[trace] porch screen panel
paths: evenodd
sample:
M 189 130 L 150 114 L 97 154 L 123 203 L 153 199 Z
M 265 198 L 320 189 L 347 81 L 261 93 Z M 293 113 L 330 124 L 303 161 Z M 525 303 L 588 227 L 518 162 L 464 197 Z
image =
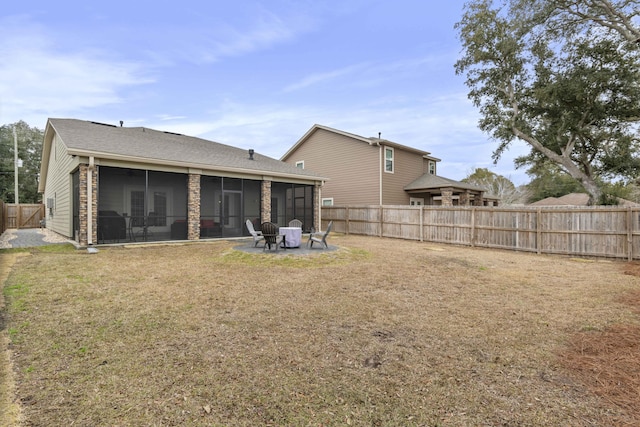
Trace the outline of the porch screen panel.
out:
M 309 185 L 284 183 L 272 183 L 272 215 L 273 213 L 275 204 L 278 214 L 278 225 L 285 225 L 293 219 L 300 219 L 303 223 L 304 231 L 309 231 L 313 223 L 313 186 Z
M 223 195 L 223 178 L 214 176 L 201 176 L 200 191 L 200 210 L 201 232 L 201 238 L 214 237 L 220 237 L 222 232 L 221 224 Z
M 287 203 L 287 197 L 290 197 L 291 189 L 291 184 L 287 183 L 272 182 L 271 189 L 271 222 L 275 223 L 279 226 L 283 226 L 287 225 L 286 207 Z
M 187 213 L 188 175 L 180 173 L 148 171 L 147 206 L 147 210 L 146 214 L 149 219 L 149 224 L 156 227 L 168 227 L 177 222 L 182 222 L 187 220 Z M 165 231 L 169 232 L 168 228 Z
M 255 229 L 260 230 L 261 220 L 261 181 L 255 180 L 243 180 L 243 206 L 244 210 L 243 215 L 243 225 L 247 219 L 253 222 Z M 245 226 L 243 226 L 243 234 L 248 236 L 249 234 Z
M 303 210 L 303 218 L 302 218 L 304 230 L 309 232 L 314 223 L 313 218 L 314 186 L 307 185 L 304 189 L 304 198 L 305 202 Z

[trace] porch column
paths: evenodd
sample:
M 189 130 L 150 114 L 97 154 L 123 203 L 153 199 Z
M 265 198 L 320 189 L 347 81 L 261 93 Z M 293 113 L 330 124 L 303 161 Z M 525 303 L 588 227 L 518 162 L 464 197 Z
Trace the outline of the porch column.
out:
M 469 206 L 470 204 L 470 192 L 468 191 L 464 191 L 460 194 L 459 205 L 462 206 Z
M 474 205 L 477 206 L 484 206 L 484 192 L 481 191 L 475 198 L 474 201 Z
M 441 191 L 441 205 L 444 206 L 453 206 L 453 189 L 451 188 L 442 188 Z
M 98 209 L 97 202 L 97 170 L 91 174 L 91 183 L 88 183 L 88 171 L 90 166 L 82 163 L 79 167 L 79 231 L 78 242 L 80 246 L 88 246 L 89 238 L 88 240 L 89 221 L 91 221 L 91 242 L 97 243 L 97 213 Z M 91 209 L 89 210 L 88 201 L 89 203 L 89 191 L 91 191 Z M 89 211 L 91 211 L 91 218 L 89 218 Z
M 187 229 L 187 240 L 200 240 L 200 185 L 201 175 L 199 174 L 190 173 L 188 179 L 188 205 L 187 220 L 188 224 Z
M 261 184 L 261 223 L 267 222 L 271 221 L 271 180 L 263 180 Z

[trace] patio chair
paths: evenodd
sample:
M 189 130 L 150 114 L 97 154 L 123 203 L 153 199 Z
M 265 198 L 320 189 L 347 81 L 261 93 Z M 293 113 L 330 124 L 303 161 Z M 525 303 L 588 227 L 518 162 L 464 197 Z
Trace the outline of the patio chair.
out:
M 257 247 L 258 243 L 264 240 L 264 236 L 263 236 L 261 231 L 256 231 L 254 227 L 253 222 L 247 218 L 246 222 L 246 226 L 249 232 L 253 238 L 254 246 L 255 247 Z
M 145 217 L 139 216 L 133 216 L 129 218 L 129 234 L 130 240 L 136 242 L 139 236 L 143 241 L 147 241 L 147 239 L 151 234 L 148 228 L 148 224 Z
M 292 219 L 288 224 L 289 227 L 295 227 L 302 228 L 302 221 L 301 221 L 297 219 Z
M 332 220 L 328 225 L 326 230 L 323 232 L 310 232 L 309 239 L 306 245 L 312 248 L 314 243 L 318 243 L 325 248 L 329 248 L 326 240 L 331 230 L 332 226 Z
M 274 224 L 270 222 L 266 222 L 261 225 L 262 234 L 265 240 L 265 244 L 263 250 L 269 249 L 270 251 L 273 246 L 277 252 L 279 246 L 283 243 L 283 236 L 278 233 L 278 227 Z

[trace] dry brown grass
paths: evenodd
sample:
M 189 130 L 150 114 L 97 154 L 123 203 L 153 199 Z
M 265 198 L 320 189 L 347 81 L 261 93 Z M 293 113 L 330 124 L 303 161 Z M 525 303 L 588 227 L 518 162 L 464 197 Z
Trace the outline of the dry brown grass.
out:
M 330 240 L 342 250 L 308 257 L 253 255 L 233 250 L 233 241 L 192 245 L 102 249 L 97 255 L 83 252 L 38 253 L 20 260 L 5 284 L 12 352 L 18 392 L 27 425 L 166 425 L 324 425 L 411 426 L 528 425 L 601 426 L 639 422 L 637 398 L 611 399 L 620 389 L 609 379 L 602 393 L 589 380 L 594 377 L 578 356 L 600 353 L 599 349 L 586 346 L 584 337 L 630 336 L 631 341 L 621 348 L 607 347 L 606 352 L 620 356 L 637 353 L 638 312 L 624 299 L 640 288 L 640 278 L 625 273 L 626 263 L 482 250 L 378 238 L 336 235 Z M 637 369 L 638 358 L 631 357 L 623 370 Z

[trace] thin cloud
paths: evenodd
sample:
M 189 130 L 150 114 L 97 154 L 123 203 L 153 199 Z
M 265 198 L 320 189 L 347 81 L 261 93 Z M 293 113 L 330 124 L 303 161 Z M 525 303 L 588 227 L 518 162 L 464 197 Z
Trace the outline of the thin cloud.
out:
M 235 57 L 249 54 L 253 52 L 270 49 L 274 46 L 292 41 L 301 34 L 312 30 L 314 26 L 311 19 L 303 15 L 281 16 L 263 9 L 259 9 L 256 17 L 249 18 L 235 25 L 228 23 L 220 23 L 211 28 L 196 29 L 193 34 L 182 34 L 175 38 L 181 40 L 187 39 L 196 41 L 192 47 L 186 49 L 190 54 L 192 61 L 204 63 L 216 62 L 226 57 Z
M 38 121 L 44 122 L 49 114 L 58 116 L 87 108 L 91 108 L 123 102 L 124 98 L 119 93 L 120 88 L 152 83 L 153 79 L 147 76 L 142 65 L 128 61 L 119 60 L 108 52 L 96 50 L 90 51 L 61 51 L 56 49 L 55 35 L 45 33 L 40 27 L 10 25 L 0 43 L 0 50 L 3 60 L 0 64 L 0 95 L 2 99 L 2 114 L 4 122 L 41 117 Z
M 358 64 L 322 73 L 315 73 L 308 76 L 295 83 L 285 87 L 284 92 L 291 92 L 299 90 L 343 77 L 351 75 L 364 69 L 370 65 L 366 64 Z
M 348 77 L 358 74 L 358 78 L 349 80 L 350 87 L 373 87 L 382 84 L 387 81 L 392 80 L 404 79 L 421 73 L 425 74 L 425 67 L 430 67 L 443 61 L 444 56 L 430 56 L 426 57 L 404 59 L 395 61 L 374 63 L 368 62 L 356 64 L 333 70 L 309 75 L 292 84 L 285 87 L 284 92 L 293 92 L 329 82 L 334 82 L 339 79 Z

